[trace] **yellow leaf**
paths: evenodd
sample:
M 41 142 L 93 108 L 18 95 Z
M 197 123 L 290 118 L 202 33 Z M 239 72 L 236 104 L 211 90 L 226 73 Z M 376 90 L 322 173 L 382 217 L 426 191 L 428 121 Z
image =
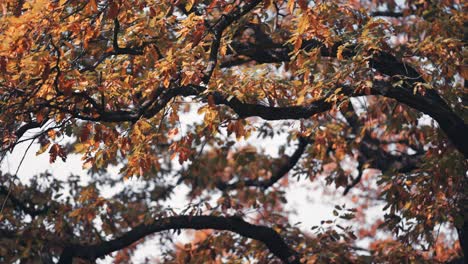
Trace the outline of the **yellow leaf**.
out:
M 170 84 L 170 79 L 168 75 L 165 79 L 164 77 L 163 84 L 165 88 L 168 88 Z
M 299 34 L 300 34 L 304 33 L 307 29 L 310 23 L 309 19 L 307 15 L 302 15 L 304 16 L 301 16 L 298 23 L 296 32 Z
M 292 14 L 295 6 L 295 1 L 290 0 L 289 2 L 288 0 L 288 9 L 291 14 Z
M 299 96 L 297 100 L 297 104 L 300 105 L 304 102 L 305 97 L 306 96 L 303 95 Z
M 76 153 L 82 153 L 87 149 L 87 145 L 86 144 L 78 143 L 76 144 L 75 144 L 74 148 Z
M 195 0 L 188 0 L 186 5 L 185 7 L 187 11 L 190 11 L 195 3 Z
M 407 202 L 404 206 L 403 210 L 404 209 L 406 210 L 410 208 L 412 204 L 410 203 L 412 202 Z
M 48 143 L 44 145 L 36 152 L 36 156 L 41 154 L 45 152 L 47 150 L 51 143 L 49 141 Z
M 79 208 L 74 210 L 68 215 L 71 217 L 76 217 L 80 215 L 82 210 L 80 209 L 82 208 Z
M 342 54 L 345 47 L 344 45 L 340 45 L 338 48 L 337 53 L 337 59 L 339 60 L 343 60 L 343 56 Z

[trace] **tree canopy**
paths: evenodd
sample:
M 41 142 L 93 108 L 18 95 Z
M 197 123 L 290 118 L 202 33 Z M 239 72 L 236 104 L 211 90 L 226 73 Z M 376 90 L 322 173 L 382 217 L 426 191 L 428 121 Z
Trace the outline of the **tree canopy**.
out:
M 67 162 L 67 157 L 79 155 L 90 180 L 74 174 L 63 180 L 46 171 L 25 180 L 13 172 L 0 172 L 0 263 L 93 263 L 114 252 L 113 262 L 127 264 L 137 245 L 154 238 L 162 243 L 160 263 L 374 263 L 461 263 L 468 253 L 467 188 L 468 133 L 466 43 L 467 37 L 466 2 L 454 0 L 359 1 L 253 0 L 131 0 L 5 0 L 0 3 L 0 123 L 2 160 L 19 145 L 38 146 L 37 155 L 48 155 L 50 163 Z M 303 186 L 316 186 L 313 190 L 332 203 L 335 196 L 349 196 L 347 205 L 337 204 L 320 226 L 293 223 L 286 193 L 292 183 Z M 198 230 L 191 241 L 182 246 L 171 241 L 183 230 Z M 109 197 L 103 192 L 135 177 L 141 185 L 126 187 Z M 182 185 L 189 189 L 183 209 L 172 204 Z M 366 209 L 375 206 L 383 209 L 382 218 L 370 221 Z M 266 146 L 277 148 L 276 155 L 265 151 Z

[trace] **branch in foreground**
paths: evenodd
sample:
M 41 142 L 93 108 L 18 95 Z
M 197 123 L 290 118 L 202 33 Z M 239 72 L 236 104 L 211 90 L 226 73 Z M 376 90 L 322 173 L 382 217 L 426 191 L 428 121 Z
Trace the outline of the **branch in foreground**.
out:
M 277 232 L 268 227 L 251 224 L 237 217 L 201 216 L 183 216 L 177 216 L 162 218 L 150 224 L 142 224 L 134 228 L 130 231 L 115 239 L 97 244 L 93 245 L 83 245 L 73 244 L 65 247 L 60 257 L 59 264 L 72 264 L 74 256 L 75 257 L 92 261 L 96 259 L 129 246 L 133 243 L 146 236 L 161 231 L 177 229 L 193 229 L 197 230 L 206 229 L 213 229 L 217 230 L 230 231 L 249 238 L 262 242 L 271 252 L 285 263 L 292 264 L 300 264 L 298 253 L 289 247 Z
M 363 90 L 357 91 L 353 87 L 342 85 L 342 94 L 348 97 L 353 97 L 369 95 L 379 95 L 394 99 L 426 114 L 427 114 L 436 120 L 441 128 L 459 151 L 466 157 L 468 157 L 468 126 L 442 99 L 435 90 L 427 90 L 425 94 L 415 94 L 412 87 L 417 84 L 413 82 L 404 82 L 401 86 L 393 87 L 392 83 L 384 81 L 375 81 L 368 94 Z M 217 92 L 215 92 L 207 95 L 213 95 L 216 104 L 227 105 L 242 118 L 257 116 L 267 120 L 275 120 L 308 118 L 316 114 L 322 113 L 329 110 L 333 107 L 334 103 L 326 96 L 316 100 L 307 105 L 280 107 L 265 106 L 260 104 L 244 103 L 234 97 L 229 97 Z M 202 86 L 189 85 L 170 89 L 155 101 L 156 103 L 143 112 L 124 111 L 104 112 L 99 116 L 87 118 L 82 116 L 78 113 L 64 109 L 59 109 L 71 114 L 75 118 L 92 121 L 118 122 L 131 121 L 136 121 L 142 116 L 148 118 L 152 117 L 167 105 L 171 99 L 180 96 L 199 96 L 206 88 Z M 380 61 L 374 60 L 374 67 L 379 68 L 385 65 L 391 65 L 391 73 L 397 74 L 401 72 L 392 67 L 397 63 L 391 57 L 387 57 L 386 59 L 380 58 Z M 416 73 L 414 69 L 406 71 L 412 76 Z

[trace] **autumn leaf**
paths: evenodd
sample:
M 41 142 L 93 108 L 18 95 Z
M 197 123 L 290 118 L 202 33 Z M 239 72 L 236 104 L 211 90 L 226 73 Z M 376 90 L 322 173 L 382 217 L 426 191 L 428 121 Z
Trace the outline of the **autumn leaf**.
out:
M 97 3 L 96 0 L 90 0 L 89 3 L 89 5 L 92 11 L 97 11 L 98 9 Z
M 36 153 L 36 155 L 39 155 L 43 153 L 47 150 L 48 150 L 49 147 L 51 143 L 49 142 L 51 141 L 48 142 L 40 147 L 40 148 Z
M 462 205 L 466 187 L 467 127 L 465 122 L 467 69 L 463 33 L 466 17 L 458 1 L 264 1 L 256 0 L 88 1 L 0 1 L 0 118 L 2 170 L 0 177 L 0 217 L 6 225 L 0 231 L 0 263 L 28 263 L 46 259 L 60 263 L 91 262 L 105 258 L 118 264 L 140 257 L 139 245 L 157 240 L 165 248 L 162 263 L 316 263 L 459 263 L 467 247 L 454 233 L 464 233 Z M 45 165 L 27 152 L 35 147 L 38 155 L 48 152 L 50 163 L 60 158 L 65 164 Z M 311 210 L 321 224 L 312 227 L 292 219 L 293 212 L 305 219 Z M 178 233 L 189 240 L 170 246 Z M 199 230 L 193 236 L 185 230 Z
M 50 163 L 54 163 L 55 162 L 57 157 L 60 157 L 64 163 L 66 161 L 67 155 L 64 150 L 63 147 L 58 144 L 53 144 L 49 150 L 49 154 L 50 158 L 49 161 Z

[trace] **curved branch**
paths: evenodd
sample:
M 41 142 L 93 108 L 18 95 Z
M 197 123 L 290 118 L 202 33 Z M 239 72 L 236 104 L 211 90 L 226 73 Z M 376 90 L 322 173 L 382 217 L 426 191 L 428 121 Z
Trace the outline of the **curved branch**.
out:
M 407 66 L 406 70 L 395 68 L 395 61 L 381 58 L 378 60 L 374 59 L 375 67 L 383 71 L 387 70 L 388 74 L 396 74 L 405 72 L 414 79 L 408 81 L 404 81 L 402 85 L 395 87 L 389 82 L 383 81 L 375 81 L 369 92 L 359 91 L 349 86 L 341 86 L 343 95 L 350 97 L 369 95 L 379 95 L 394 99 L 424 113 L 429 115 L 438 122 L 441 128 L 459 151 L 468 158 L 468 126 L 442 99 L 434 90 L 427 90 L 425 94 L 415 94 L 412 87 L 420 80 L 420 77 L 414 77 L 417 72 L 413 69 Z M 297 119 L 308 118 L 313 115 L 330 110 L 335 104 L 326 96 L 313 102 L 306 106 L 296 106 L 276 107 L 266 106 L 258 104 L 244 103 L 234 97 L 229 97 L 217 92 L 215 92 L 207 95 L 213 95 L 216 104 L 220 104 L 227 105 L 242 118 L 257 116 L 267 120 Z M 152 117 L 165 107 L 172 98 L 179 96 L 199 96 L 206 88 L 202 86 L 189 85 L 170 89 L 158 98 L 155 103 L 145 111 L 134 112 L 130 111 L 101 112 L 99 117 L 86 117 L 74 111 L 61 108 L 59 109 L 71 114 L 75 117 L 86 120 L 112 122 L 135 121 L 142 117 Z M 58 108 L 58 106 L 52 106 Z
M 237 217 L 201 216 L 184 216 L 177 216 L 162 218 L 150 224 L 142 224 L 134 228 L 130 231 L 115 239 L 97 244 L 93 245 L 81 245 L 75 244 L 66 246 L 63 251 L 60 257 L 59 264 L 65 264 L 72 263 L 74 257 L 76 257 L 92 261 L 96 259 L 126 247 L 146 236 L 154 233 L 168 230 L 181 229 L 193 229 L 197 230 L 206 229 L 211 229 L 229 231 L 236 233 L 242 236 L 257 240 L 265 244 L 271 252 L 285 263 L 298 264 L 300 263 L 297 252 L 290 248 L 278 233 L 271 228 L 265 226 L 253 225 Z
M 32 129 L 41 127 L 44 123 L 45 122 L 39 123 L 40 122 L 36 122 L 32 121 L 34 122 L 27 123 L 20 127 L 15 131 L 15 136 L 16 134 L 17 139 L 20 139 L 27 131 Z
M 464 156 L 468 158 L 468 125 L 454 112 L 450 108 L 440 97 L 435 91 L 429 90 L 424 94 L 414 94 L 410 83 L 405 82 L 402 86 L 393 87 L 391 83 L 384 81 L 375 81 L 369 93 L 373 95 L 379 95 L 397 100 L 398 102 L 403 103 L 430 116 L 437 121 L 441 129 L 446 133 L 448 137 L 454 145 Z M 235 98 L 229 99 L 216 95 L 215 102 L 219 104 L 224 104 L 230 107 L 242 118 L 253 116 L 258 116 L 264 119 L 269 120 L 294 119 L 307 118 L 315 114 L 321 113 L 330 110 L 334 104 L 327 97 L 317 100 L 306 106 L 272 107 L 255 104 L 243 103 Z M 350 87 L 343 86 L 343 95 L 353 97 L 357 96 L 368 95 L 362 91 L 356 91 Z
M 238 181 L 230 184 L 223 182 L 217 183 L 217 188 L 222 191 L 230 190 L 235 189 L 241 187 L 259 187 L 265 190 L 272 186 L 288 173 L 297 163 L 309 144 L 310 140 L 306 138 L 300 137 L 299 140 L 299 144 L 297 148 L 293 154 L 275 173 L 272 177 L 266 180 L 258 180 L 260 179 L 252 180 Z
M 202 77 L 203 83 L 207 84 L 211 78 L 213 72 L 217 64 L 218 59 L 217 59 L 222 37 L 223 31 L 234 22 L 249 12 L 259 4 L 262 0 L 256 0 L 245 4 L 245 5 L 237 9 L 233 12 L 227 15 L 222 15 L 219 21 L 215 25 L 212 30 L 214 34 L 214 39 L 211 45 L 209 59 L 208 64 L 204 72 L 204 76 Z
M 468 158 L 468 133 L 468 126 L 461 117 L 456 114 L 441 98 L 435 90 L 427 90 L 424 95 L 418 94 L 414 94 L 411 88 L 407 86 L 412 84 L 405 84 L 404 86 L 396 87 L 392 89 L 387 89 L 382 95 L 386 97 L 392 98 L 401 103 L 405 104 L 430 116 L 437 121 L 440 127 L 445 133 L 454 146 L 467 158 Z
M 392 98 L 424 113 L 427 114 L 437 121 L 440 127 L 446 134 L 455 147 L 468 159 L 468 126 L 461 117 L 457 115 L 435 90 L 427 90 L 424 95 L 414 93 L 414 86 L 425 82 L 416 69 L 404 63 L 391 54 L 384 52 L 380 52 L 373 57 L 369 62 L 371 67 L 384 74 L 399 80 L 403 80 L 403 84 L 395 89 L 386 89 L 385 93 L 379 92 L 376 93 L 384 96 Z M 269 63 L 289 61 L 290 59 L 289 53 L 292 51 L 290 46 L 283 46 L 283 48 L 272 48 L 257 46 L 252 46 L 248 49 L 242 49 L 236 50 L 237 54 L 249 57 L 249 59 L 260 63 Z M 302 48 L 308 51 L 319 47 L 322 56 L 336 57 L 338 48 L 342 43 L 337 43 L 330 49 L 326 49 L 323 44 L 315 40 L 310 40 L 303 43 Z M 230 59 L 227 63 L 221 63 L 221 67 L 229 67 L 245 63 L 246 59 L 242 57 L 240 61 Z M 351 46 L 343 51 L 343 56 L 350 57 L 356 53 Z M 252 49 L 263 50 L 261 53 L 253 53 L 248 51 Z

